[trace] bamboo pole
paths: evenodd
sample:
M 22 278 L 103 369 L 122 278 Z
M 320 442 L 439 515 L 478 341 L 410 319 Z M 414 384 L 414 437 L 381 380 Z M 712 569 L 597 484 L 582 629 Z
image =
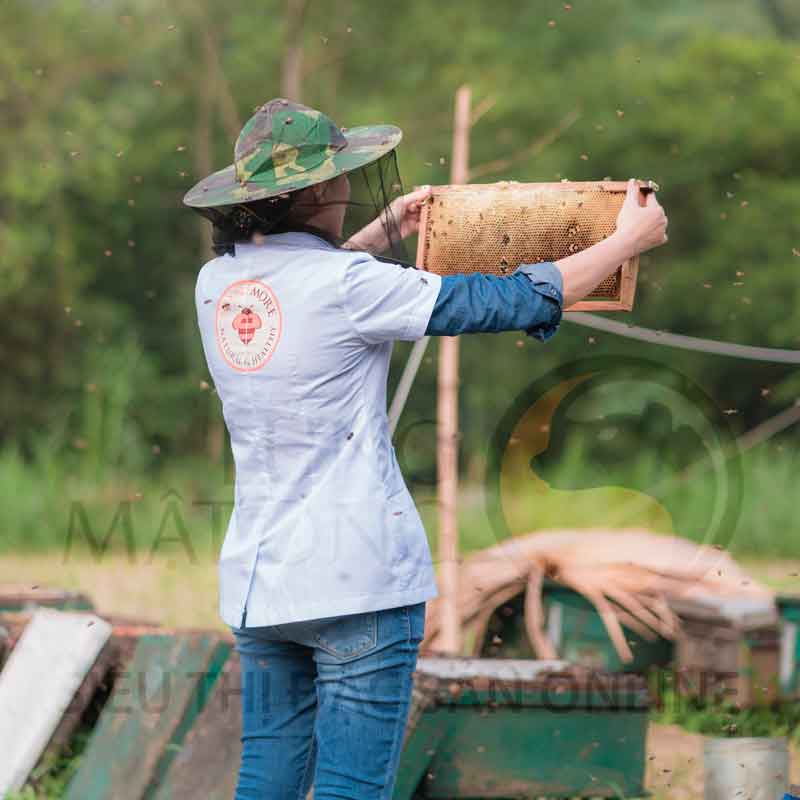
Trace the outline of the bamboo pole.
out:
M 438 493 L 440 584 L 442 599 L 442 626 L 441 649 L 446 653 L 457 655 L 461 649 L 461 630 L 458 603 L 458 550 L 457 502 L 458 486 L 458 378 L 459 342 L 457 337 L 441 337 L 440 344 L 437 395 L 437 420 L 438 434 L 437 455 Z M 461 86 L 456 93 L 451 168 L 451 184 L 467 183 L 468 178 L 470 113 L 471 93 L 469 86 Z
M 302 37 L 304 22 L 308 4 L 307 0 L 287 0 L 285 14 L 286 30 L 281 70 L 281 90 L 282 96 L 292 101 L 299 102 L 302 91 L 301 81 L 302 77 L 303 48 Z

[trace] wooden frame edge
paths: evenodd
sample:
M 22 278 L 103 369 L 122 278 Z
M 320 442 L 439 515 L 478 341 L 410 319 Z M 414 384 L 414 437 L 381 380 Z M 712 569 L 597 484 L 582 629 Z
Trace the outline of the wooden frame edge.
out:
M 617 192 L 627 192 L 627 181 L 612 181 L 565 181 L 555 182 L 515 181 L 498 181 L 487 183 L 445 184 L 431 186 L 432 193 L 439 190 L 463 192 L 464 191 L 482 190 L 490 187 L 499 188 L 524 188 L 532 186 L 544 189 L 561 189 L 568 188 L 580 191 L 586 191 L 598 189 L 602 191 Z M 637 183 L 640 189 L 645 191 L 659 191 L 659 186 L 655 181 L 639 179 Z
M 427 242 L 427 231 L 429 211 L 431 203 L 428 199 L 422 206 L 420 213 L 416 259 L 416 266 L 428 272 L 425 261 Z
M 620 294 L 617 300 L 582 300 L 564 309 L 562 313 L 604 311 L 630 312 L 633 308 L 638 277 L 639 256 L 637 255 L 623 262 L 620 268 Z M 429 271 L 425 265 L 427 245 L 427 227 L 431 201 L 426 201 L 421 208 L 418 235 L 416 258 L 416 266 L 425 271 Z M 627 191 L 627 181 L 596 182 L 567 182 L 572 188 L 595 187 L 599 182 L 607 191 Z M 449 184 L 429 188 L 434 189 L 454 189 L 463 190 L 473 186 L 483 187 L 493 184 Z M 650 180 L 638 180 L 640 189 L 658 191 L 659 186 Z M 543 187 L 564 187 L 564 182 L 534 184 Z M 516 182 L 499 182 L 517 186 L 534 185 Z M 640 204 L 645 205 L 645 192 L 640 192 Z

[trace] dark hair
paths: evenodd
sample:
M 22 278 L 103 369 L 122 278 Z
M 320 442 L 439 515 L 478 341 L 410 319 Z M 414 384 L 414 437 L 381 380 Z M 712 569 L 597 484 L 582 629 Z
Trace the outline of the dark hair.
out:
M 297 202 L 298 191 L 235 205 L 223 209 L 217 208 L 197 209 L 213 223 L 212 246 L 216 255 L 234 254 L 235 243 L 248 242 L 255 233 L 264 235 L 294 231 L 306 231 L 322 237 L 334 244 L 339 245 L 325 231 L 306 224 L 313 211 L 311 204 L 302 209 Z
M 350 192 L 348 200 L 315 201 L 304 188 L 290 191 L 269 198 L 216 207 L 192 207 L 196 211 L 212 222 L 213 249 L 216 255 L 235 254 L 235 244 L 250 242 L 254 234 L 268 235 L 291 232 L 308 232 L 339 248 L 348 243 L 348 249 L 359 249 L 352 242 L 353 237 L 367 225 L 379 219 L 386 235 L 385 247 L 379 243 L 380 254 L 372 251 L 375 247 L 364 247 L 375 257 L 410 266 L 398 223 L 392 210 L 392 202 L 403 194 L 395 152 L 391 150 L 373 162 L 354 170 L 348 170 Z M 345 211 L 341 231 L 335 234 L 313 226 L 310 222 L 321 207 L 327 205 L 345 205 Z

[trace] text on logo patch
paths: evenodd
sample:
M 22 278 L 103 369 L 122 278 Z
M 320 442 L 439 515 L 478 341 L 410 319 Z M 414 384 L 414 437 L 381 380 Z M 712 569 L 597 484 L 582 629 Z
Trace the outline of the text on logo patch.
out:
M 223 292 L 217 304 L 216 317 L 216 337 L 220 351 L 226 362 L 236 370 L 249 372 L 261 369 L 269 360 L 275 351 L 281 335 L 282 321 L 280 306 L 275 295 L 269 286 L 258 280 L 241 280 L 230 285 Z

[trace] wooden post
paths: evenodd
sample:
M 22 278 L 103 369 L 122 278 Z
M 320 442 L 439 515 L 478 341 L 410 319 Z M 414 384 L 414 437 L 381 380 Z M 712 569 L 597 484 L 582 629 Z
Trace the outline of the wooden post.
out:
M 457 516 L 458 482 L 458 378 L 459 342 L 457 337 L 442 337 L 440 341 L 437 405 L 438 446 L 437 451 L 439 536 L 438 553 L 440 565 L 440 584 L 442 599 L 442 619 L 441 650 L 457 656 L 461 649 L 461 630 L 458 603 L 458 535 Z M 453 143 L 451 163 L 451 184 L 467 183 L 468 178 L 470 111 L 471 91 L 467 85 L 457 90 L 455 105 Z
M 287 0 L 285 13 L 286 29 L 281 70 L 281 90 L 282 96 L 295 102 L 299 102 L 302 90 L 302 73 L 303 53 L 302 38 L 304 19 L 307 9 L 307 0 Z

